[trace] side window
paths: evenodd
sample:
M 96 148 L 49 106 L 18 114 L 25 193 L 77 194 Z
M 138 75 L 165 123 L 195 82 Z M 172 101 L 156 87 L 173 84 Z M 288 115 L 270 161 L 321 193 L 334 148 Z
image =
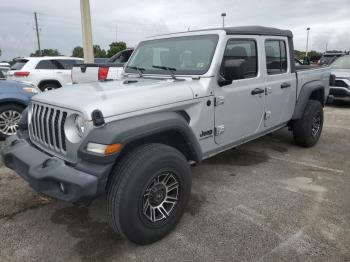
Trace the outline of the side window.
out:
M 55 61 L 57 64 L 58 69 L 60 69 L 71 70 L 73 66 L 73 65 L 78 64 L 78 61 L 80 60 L 65 60 L 61 59 L 59 60 L 55 60 Z
M 52 70 L 53 69 L 57 69 L 57 68 L 53 62 L 52 60 L 43 60 L 41 61 L 37 64 L 36 69 L 48 69 Z
M 281 40 L 266 40 L 265 45 L 266 61 L 267 69 L 267 73 L 270 75 L 279 74 L 287 72 L 287 56 L 286 45 L 285 41 Z
M 118 53 L 116 54 L 110 58 L 108 62 L 111 63 L 119 63 L 120 61 L 120 59 L 121 53 Z
M 128 50 L 126 51 L 124 51 L 121 55 L 119 61 L 120 59 L 120 63 L 124 63 L 128 62 L 129 59 L 132 53 L 132 51 Z
M 256 40 L 232 39 L 228 41 L 225 51 L 222 66 L 220 72 L 223 77 L 225 77 L 223 71 L 223 66 L 228 59 L 232 60 L 243 61 L 244 67 L 244 78 L 240 79 L 252 78 L 257 76 L 258 72 L 257 46 Z
M 54 69 L 62 70 L 64 69 L 64 65 L 62 60 L 52 60 L 52 64 L 53 63 L 55 67 Z

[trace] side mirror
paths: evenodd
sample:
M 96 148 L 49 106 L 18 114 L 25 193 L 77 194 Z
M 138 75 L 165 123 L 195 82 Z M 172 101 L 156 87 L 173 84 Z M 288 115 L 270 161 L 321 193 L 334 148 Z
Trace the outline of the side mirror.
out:
M 224 79 L 220 80 L 219 83 L 220 86 L 231 84 L 233 80 L 242 79 L 246 78 L 245 77 L 246 67 L 246 63 L 244 59 L 228 59 L 224 61 L 224 62 L 222 71 Z

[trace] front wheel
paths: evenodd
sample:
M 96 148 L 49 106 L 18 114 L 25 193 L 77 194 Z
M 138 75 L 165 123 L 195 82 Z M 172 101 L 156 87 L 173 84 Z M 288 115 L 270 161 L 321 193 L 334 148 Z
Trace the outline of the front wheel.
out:
M 166 145 L 160 144 L 147 144 L 136 148 L 127 154 L 116 166 L 111 175 L 107 190 L 107 210 L 108 220 L 113 229 L 134 243 L 143 245 L 152 243 L 159 240 L 169 233 L 176 225 L 184 212 L 190 195 L 191 187 L 191 175 L 189 165 L 185 157 L 176 149 Z
M 24 108 L 20 106 L 15 104 L 6 104 L 1 106 L 0 107 L 0 139 L 4 139 L 8 137 L 9 136 L 16 134 L 16 133 L 18 129 L 23 109 Z
M 305 147 L 311 147 L 315 145 L 318 141 L 322 132 L 324 119 L 323 108 L 320 102 L 314 100 L 310 100 L 307 105 L 305 109 L 304 113 L 301 119 L 297 120 L 293 123 L 293 134 L 294 140 L 296 144 Z

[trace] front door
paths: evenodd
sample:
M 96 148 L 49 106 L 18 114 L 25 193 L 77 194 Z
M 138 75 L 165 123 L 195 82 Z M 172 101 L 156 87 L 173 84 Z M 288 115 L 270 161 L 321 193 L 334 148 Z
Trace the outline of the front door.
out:
M 260 72 L 260 65 L 259 63 L 261 56 L 258 52 L 258 45 L 261 38 L 252 36 L 247 38 L 234 38 L 228 39 L 223 59 L 223 63 L 227 59 L 240 61 L 244 63 L 245 67 L 244 77 L 234 80 L 231 84 L 220 87 L 219 84 L 215 89 L 215 95 L 216 99 L 215 108 L 215 142 L 222 145 L 234 143 L 246 137 L 252 136 L 258 132 L 263 125 L 265 94 L 265 84 L 262 76 Z M 220 75 L 225 78 L 223 68 L 220 68 Z
M 266 86 L 266 94 L 265 125 L 266 129 L 272 128 L 288 121 L 291 119 L 296 100 L 296 75 L 291 73 L 291 68 L 289 58 L 289 50 L 287 38 L 265 37 L 264 40 L 266 64 L 266 69 L 264 70 Z

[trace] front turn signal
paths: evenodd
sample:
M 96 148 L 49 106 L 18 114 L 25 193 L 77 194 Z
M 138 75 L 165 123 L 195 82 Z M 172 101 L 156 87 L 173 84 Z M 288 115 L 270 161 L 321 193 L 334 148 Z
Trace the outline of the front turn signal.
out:
M 121 150 L 122 146 L 121 144 L 116 144 L 106 145 L 94 143 L 88 143 L 87 147 L 87 151 L 90 152 L 103 155 L 109 155 L 117 153 Z

